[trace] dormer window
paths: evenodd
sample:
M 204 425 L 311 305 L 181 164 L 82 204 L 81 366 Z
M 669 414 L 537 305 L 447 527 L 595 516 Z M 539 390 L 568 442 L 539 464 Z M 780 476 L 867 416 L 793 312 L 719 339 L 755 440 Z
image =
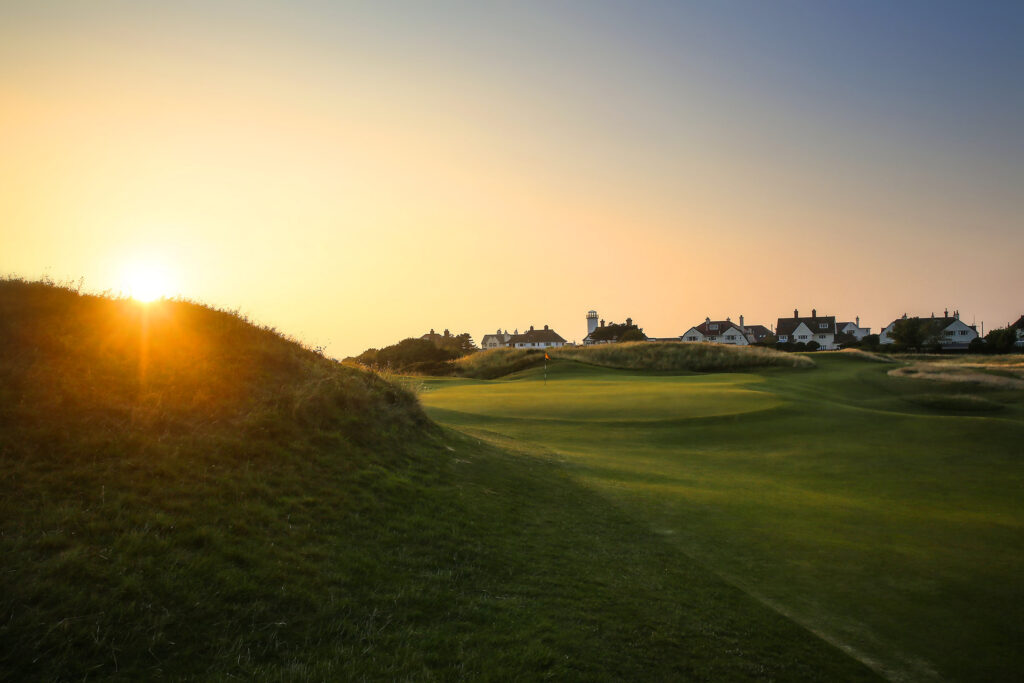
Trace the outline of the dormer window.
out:
M 828 327 L 827 323 L 819 323 L 819 329 L 825 329 Z
M 709 330 L 717 330 L 718 328 L 718 324 L 709 324 L 708 327 Z

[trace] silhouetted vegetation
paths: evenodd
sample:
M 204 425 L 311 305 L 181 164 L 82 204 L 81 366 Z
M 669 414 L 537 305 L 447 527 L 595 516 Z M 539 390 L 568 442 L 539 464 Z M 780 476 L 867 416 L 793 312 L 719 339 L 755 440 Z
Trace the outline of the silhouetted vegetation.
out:
M 1009 326 L 992 330 L 983 338 L 979 337 L 972 340 L 969 346 L 969 351 L 973 353 L 1002 354 L 1016 352 L 1024 352 L 1024 348 L 1016 345 L 1017 339 L 1017 330 L 1013 327 Z
M 647 339 L 642 330 L 636 324 L 615 323 L 610 324 L 598 327 L 589 335 L 591 339 L 596 342 L 617 342 L 640 341 Z
M 379 349 L 368 349 L 358 356 L 346 359 L 371 368 L 393 372 L 444 376 L 452 374 L 455 369 L 451 361 L 476 352 L 476 348 L 469 333 L 450 335 L 446 329 L 443 335 L 431 333 L 422 338 L 407 338 L 395 344 Z

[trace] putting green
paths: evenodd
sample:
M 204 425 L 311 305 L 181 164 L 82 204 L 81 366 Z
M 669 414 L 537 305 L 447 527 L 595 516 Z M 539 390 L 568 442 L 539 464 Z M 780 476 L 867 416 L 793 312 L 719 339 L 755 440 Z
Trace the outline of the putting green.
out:
M 584 422 L 651 422 L 732 415 L 770 409 L 783 403 L 777 396 L 754 389 L 764 379 L 755 375 L 681 376 L 654 377 L 642 382 L 632 375 L 613 372 L 595 374 L 588 379 L 552 379 L 540 386 L 535 382 L 514 381 L 466 384 L 425 393 L 421 399 L 426 406 L 493 417 L 538 420 L 562 420 Z

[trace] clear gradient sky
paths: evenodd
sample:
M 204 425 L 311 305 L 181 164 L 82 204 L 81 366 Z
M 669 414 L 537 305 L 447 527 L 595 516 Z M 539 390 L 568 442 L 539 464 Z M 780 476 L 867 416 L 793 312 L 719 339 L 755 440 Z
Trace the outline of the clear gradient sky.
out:
M 959 308 L 965 320 L 1000 326 L 1024 311 L 1024 2 L 599 2 L 55 2 L 0 2 L 0 274 L 84 280 L 86 291 L 124 290 L 126 271 L 141 266 L 163 270 L 171 293 L 240 311 L 340 357 L 444 326 L 479 337 L 496 329 L 549 324 L 569 340 L 581 340 L 591 307 L 612 322 L 631 316 L 652 336 L 678 335 L 707 316 L 768 324 L 796 309 L 860 319 L 876 331 L 897 316 Z

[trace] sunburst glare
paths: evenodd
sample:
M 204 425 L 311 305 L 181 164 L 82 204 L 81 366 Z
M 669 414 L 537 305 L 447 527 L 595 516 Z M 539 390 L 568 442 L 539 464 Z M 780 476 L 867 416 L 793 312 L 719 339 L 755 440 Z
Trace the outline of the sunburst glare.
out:
M 170 279 L 166 268 L 159 264 L 143 262 L 137 262 L 126 266 L 124 273 L 124 285 L 127 292 L 133 299 L 143 303 L 148 303 L 160 298 L 168 296 L 170 292 Z

